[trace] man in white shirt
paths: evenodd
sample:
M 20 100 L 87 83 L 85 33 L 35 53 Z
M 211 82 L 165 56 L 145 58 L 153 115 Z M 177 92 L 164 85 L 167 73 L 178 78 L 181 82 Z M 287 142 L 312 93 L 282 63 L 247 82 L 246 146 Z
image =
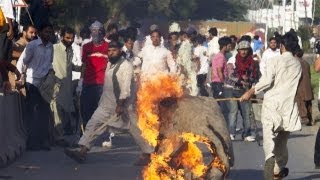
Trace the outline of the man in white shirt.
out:
M 181 45 L 180 45 L 178 53 L 177 63 L 179 67 L 179 71 L 182 71 L 180 72 L 186 76 L 184 85 L 185 83 L 186 88 L 191 96 L 197 96 L 198 94 L 197 79 L 197 73 L 196 75 L 197 68 L 196 63 L 193 58 L 193 54 L 192 51 L 193 45 L 191 42 L 191 34 L 182 31 L 180 34 Z
M 261 75 L 264 75 L 265 74 L 267 63 L 268 65 L 267 61 L 276 56 L 280 55 L 280 49 L 277 48 L 277 42 L 276 38 L 272 37 L 269 40 L 269 48 L 263 53 L 262 58 L 260 64 L 260 69 Z
M 152 43 L 153 44 L 145 46 L 141 51 L 138 56 L 142 59 L 141 73 L 141 77 L 144 78 L 149 78 L 160 73 L 176 73 L 177 68 L 176 67 L 176 63 L 170 57 L 169 59 L 170 53 L 170 51 L 165 48 L 165 47 L 161 45 L 161 33 L 157 30 L 155 30 L 150 33 L 150 35 Z
M 290 170 L 286 167 L 288 160 L 288 152 L 287 143 L 290 133 L 301 130 L 301 119 L 299 115 L 297 103 L 295 100 L 297 89 L 301 75 L 301 66 L 299 60 L 291 53 L 296 52 L 298 45 L 298 39 L 294 33 L 289 32 L 282 37 L 280 46 L 281 54 L 279 57 L 275 57 L 268 60 L 266 68 L 266 73 L 260 78 L 258 83 L 241 97 L 241 101 L 248 100 L 253 94 L 257 94 L 262 91 L 265 91 L 264 100 L 263 99 L 261 119 L 263 130 L 263 145 L 265 157 L 264 178 L 265 180 L 274 179 L 281 179 L 287 176 Z
M 218 40 L 219 40 L 218 33 L 218 31 L 216 27 L 212 27 L 214 28 L 210 28 L 208 32 L 209 32 L 209 39 L 210 41 L 208 43 L 208 54 L 210 61 L 214 56 L 214 55 L 220 52 Z
M 13 28 L 12 20 L 14 20 L 14 17 L 12 4 L 11 0 L 0 0 L 0 7 L 3 14 L 6 22 L 4 26 L 2 27 L 0 27 L 0 60 L 5 60 L 10 62 L 12 59 L 12 40 L 14 35 Z
M 26 47 L 19 59 L 17 65 L 17 69 L 21 72 L 25 73 L 26 77 L 26 89 L 27 93 L 26 100 L 26 118 L 25 122 L 26 122 L 28 132 L 27 145 L 27 149 L 32 150 L 50 150 L 49 143 L 49 121 L 51 112 L 49 103 L 42 97 L 39 90 L 41 83 L 45 78 L 47 74 L 52 71 L 53 51 L 53 46 L 50 41 L 53 31 L 52 25 L 48 24 L 42 24 L 39 30 L 39 38 L 36 40 L 30 42 Z M 26 67 L 26 70 L 23 69 Z
M 195 58 L 200 61 L 199 62 L 200 65 L 199 70 L 197 73 L 197 85 L 199 88 L 199 92 L 201 96 L 205 96 L 208 97 L 209 95 L 205 87 L 206 80 L 209 67 L 209 62 L 207 54 L 207 49 L 204 45 L 203 47 L 203 43 L 205 40 L 205 38 L 201 36 L 198 36 L 196 39 L 196 43 L 197 43 L 196 47 L 194 49 L 194 58 Z

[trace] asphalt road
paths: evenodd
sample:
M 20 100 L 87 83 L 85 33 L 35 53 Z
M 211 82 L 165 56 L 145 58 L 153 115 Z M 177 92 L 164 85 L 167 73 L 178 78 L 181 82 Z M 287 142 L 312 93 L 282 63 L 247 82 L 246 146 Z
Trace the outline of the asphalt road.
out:
M 64 155 L 62 148 L 54 148 L 50 151 L 34 152 L 27 152 L 18 160 L 6 168 L 0 170 L 0 179 L 29 180 L 107 180 L 131 180 L 140 179 L 141 167 L 132 166 L 135 160 L 136 160 L 140 152 L 133 140 L 129 135 L 125 134 L 114 138 L 113 145 L 111 149 L 96 147 L 91 151 L 85 164 L 78 164 Z M 287 179 L 295 180 L 312 179 L 320 179 L 320 170 L 315 170 L 313 163 L 313 151 L 317 126 L 315 127 L 304 127 L 302 131 L 292 134 L 289 140 L 288 146 L 290 155 L 288 165 L 290 169 L 290 173 Z M 251 143 L 240 140 L 239 134 L 233 144 L 235 156 L 235 165 L 232 169 L 228 179 L 235 180 L 251 179 L 256 180 L 262 179 L 262 172 L 264 160 L 263 151 L 262 147 L 255 142 Z M 97 145 L 101 143 L 97 141 Z

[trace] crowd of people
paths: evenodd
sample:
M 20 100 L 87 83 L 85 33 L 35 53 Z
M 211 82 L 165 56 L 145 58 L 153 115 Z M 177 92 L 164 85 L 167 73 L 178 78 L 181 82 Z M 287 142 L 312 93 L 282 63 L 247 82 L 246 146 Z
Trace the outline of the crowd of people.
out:
M 254 96 L 263 98 L 262 119 L 265 157 L 266 161 L 264 175 L 266 180 L 288 175 L 286 164 L 288 159 L 287 142 L 290 132 L 301 130 L 301 124 L 312 126 L 315 122 L 311 114 L 313 95 L 311 85 L 310 66 L 303 58 L 303 51 L 300 47 L 296 32 L 292 30 L 282 36 L 277 34 L 269 39 L 267 48 L 257 34 L 253 37 L 246 35 L 239 37 L 234 35 L 219 37 L 218 29 L 214 27 L 210 28 L 207 35 L 201 34 L 191 27 L 182 31 L 178 23 L 172 23 L 168 32 L 163 34 L 155 24 L 151 26 L 147 35 L 142 38 L 138 26 L 134 25 L 119 29 L 116 23 L 108 24 L 106 30 L 101 22 L 95 21 L 81 30 L 80 38 L 72 27 L 62 27 L 56 37 L 52 26 L 47 20 L 35 25 L 24 25 L 20 37 L 14 40 L 12 22 L 14 18 L 11 4 L 0 0 L 1 9 L 5 22 L 0 28 L 0 67 L 3 92 L 8 93 L 17 88 L 23 98 L 23 115 L 27 131 L 27 150 L 50 150 L 50 146 L 55 145 L 66 147 L 75 146 L 66 149 L 65 153 L 79 162 L 83 162 L 95 139 L 112 127 L 127 129 L 143 152 L 136 165 L 146 164 L 150 159 L 150 154 L 155 150 L 142 137 L 136 121 L 135 108 L 136 93 L 139 85 L 161 73 L 172 74 L 182 77 L 185 94 L 192 96 L 205 96 L 225 100 L 218 103 L 229 128 L 231 140 L 235 140 L 238 133 L 244 141 L 255 142 L 255 135 L 252 131 L 252 108 L 250 98 Z M 64 136 L 79 133 L 81 137 L 77 145 L 70 144 Z M 315 164 L 319 167 L 319 155 L 315 155 Z M 239 133 L 239 126 L 243 128 Z M 12 76 L 15 80 L 9 81 Z

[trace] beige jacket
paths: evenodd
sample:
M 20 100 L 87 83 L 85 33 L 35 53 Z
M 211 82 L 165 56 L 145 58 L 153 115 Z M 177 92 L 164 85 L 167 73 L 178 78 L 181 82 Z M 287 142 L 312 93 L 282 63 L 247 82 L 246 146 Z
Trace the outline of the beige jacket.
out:
M 262 123 L 267 120 L 272 120 L 273 124 L 273 131 L 276 132 L 282 130 L 292 132 L 296 131 L 301 130 L 301 124 L 297 104 L 295 101 L 295 97 L 297 90 L 297 88 L 301 74 L 301 66 L 299 60 L 293 56 L 291 52 L 286 52 L 279 56 L 275 57 L 266 62 L 267 64 L 265 74 L 261 77 L 259 81 L 255 86 L 256 95 L 262 91 L 265 91 L 264 99 L 262 107 L 262 111 L 261 118 Z

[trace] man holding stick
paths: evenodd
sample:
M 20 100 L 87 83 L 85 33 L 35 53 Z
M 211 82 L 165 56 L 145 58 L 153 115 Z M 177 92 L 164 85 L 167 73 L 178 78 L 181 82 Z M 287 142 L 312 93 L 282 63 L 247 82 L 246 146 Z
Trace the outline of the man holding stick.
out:
M 263 140 L 265 157 L 264 178 L 267 180 L 280 179 L 287 176 L 289 172 L 289 169 L 285 167 L 288 161 L 288 155 L 287 142 L 290 133 L 301 129 L 301 124 L 297 104 L 295 101 L 295 97 L 301 73 L 301 66 L 298 60 L 293 55 L 299 47 L 298 43 L 298 39 L 295 34 L 287 33 L 282 37 L 280 46 L 281 56 L 278 56 L 267 61 L 265 72 L 256 85 L 249 90 L 241 97 L 241 101 L 247 101 L 255 94 L 265 91 L 264 99 L 262 109 L 261 119 L 263 128 Z

